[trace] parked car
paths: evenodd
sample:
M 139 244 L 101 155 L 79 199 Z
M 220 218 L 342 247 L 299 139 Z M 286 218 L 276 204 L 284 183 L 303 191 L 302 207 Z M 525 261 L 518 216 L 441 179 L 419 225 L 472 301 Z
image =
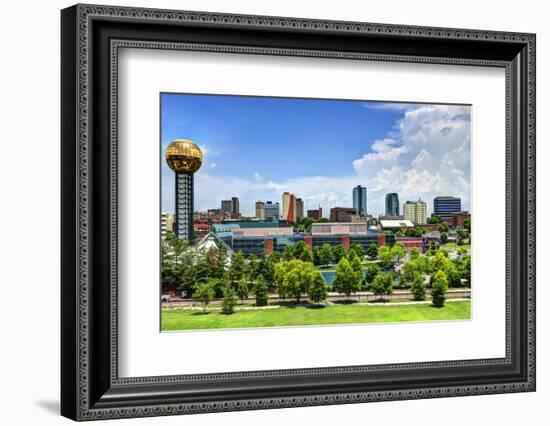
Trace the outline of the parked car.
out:
M 165 295 L 161 295 L 161 302 L 169 302 L 171 300 L 171 296 L 166 294 Z

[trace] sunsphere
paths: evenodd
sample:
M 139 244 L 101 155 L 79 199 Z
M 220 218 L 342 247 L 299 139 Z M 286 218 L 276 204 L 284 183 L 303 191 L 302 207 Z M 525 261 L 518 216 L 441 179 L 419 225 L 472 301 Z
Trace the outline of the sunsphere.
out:
M 172 141 L 166 149 L 165 156 L 167 163 L 172 170 L 177 173 L 194 173 L 199 170 L 202 164 L 203 158 L 202 152 L 198 146 L 190 140 L 186 139 L 177 139 Z

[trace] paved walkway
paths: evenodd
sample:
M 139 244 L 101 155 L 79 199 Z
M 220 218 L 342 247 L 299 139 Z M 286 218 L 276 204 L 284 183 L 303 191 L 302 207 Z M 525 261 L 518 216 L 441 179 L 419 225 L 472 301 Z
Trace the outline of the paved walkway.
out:
M 426 300 L 422 301 L 398 302 L 360 302 L 350 303 L 350 305 L 357 306 L 385 306 L 408 305 L 431 304 L 431 300 Z M 198 306 L 173 306 L 175 307 L 166 308 L 164 309 L 183 310 L 208 311 L 219 311 L 223 309 L 222 307 L 206 307 L 206 308 Z M 240 306 L 236 305 L 234 311 L 264 310 L 284 308 L 287 306 L 281 305 L 271 305 L 259 307 L 253 306 Z M 471 299 L 465 298 L 456 298 L 452 299 L 447 299 L 446 302 L 468 301 Z M 325 304 L 329 306 L 340 304 L 329 302 Z M 315 304 L 310 304 L 308 305 L 301 305 L 304 306 L 315 306 Z

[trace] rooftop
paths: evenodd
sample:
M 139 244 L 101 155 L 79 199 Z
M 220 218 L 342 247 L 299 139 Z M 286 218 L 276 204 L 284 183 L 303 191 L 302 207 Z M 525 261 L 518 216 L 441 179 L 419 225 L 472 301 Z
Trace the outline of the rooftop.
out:
M 380 225 L 384 228 L 393 228 L 410 227 L 414 227 L 413 221 L 409 220 L 380 220 Z

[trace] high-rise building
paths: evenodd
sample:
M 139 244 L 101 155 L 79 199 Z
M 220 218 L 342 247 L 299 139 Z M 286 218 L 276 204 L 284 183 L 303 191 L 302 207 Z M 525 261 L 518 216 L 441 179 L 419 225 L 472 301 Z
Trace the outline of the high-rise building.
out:
M 445 196 L 439 196 L 434 198 L 433 205 L 434 211 L 434 215 L 439 216 L 445 215 L 447 213 L 461 213 L 461 197 Z
M 232 197 L 231 200 L 231 213 L 234 215 L 238 215 L 240 214 L 239 203 L 239 198 L 237 197 Z
M 302 199 L 301 198 L 297 198 L 296 201 L 296 219 L 298 220 L 304 217 L 304 203 Z
M 400 215 L 399 210 L 399 198 L 397 193 L 388 193 L 387 195 L 386 193 L 385 206 L 385 215 L 388 216 L 398 216 Z
M 307 210 L 307 217 L 312 218 L 310 219 L 318 220 L 322 218 L 323 216 L 322 211 L 322 207 L 320 206 L 319 205 L 318 209 L 312 210 Z
M 330 222 L 336 222 L 351 223 L 352 216 L 356 215 L 356 209 L 348 207 L 334 207 L 330 209 Z
M 232 210 L 232 200 L 222 200 L 221 203 L 221 209 L 223 213 L 231 214 Z
M 356 214 L 360 216 L 367 216 L 367 188 L 360 185 L 353 188 L 353 208 L 356 209 Z
M 224 213 L 225 214 L 229 215 L 232 217 L 238 216 L 240 214 L 239 207 L 239 198 L 237 197 L 233 197 L 229 200 L 222 200 L 221 203 L 221 209 Z
M 189 243 L 193 243 L 193 226 L 194 182 L 194 174 L 201 167 L 203 159 L 202 153 L 199 147 L 191 141 L 186 139 L 178 139 L 171 142 L 166 149 L 165 155 L 166 161 L 169 166 L 175 173 L 175 215 L 176 219 L 175 232 L 177 237 L 182 239 Z
M 288 222 L 296 222 L 296 199 L 294 193 L 284 192 L 282 196 L 282 205 L 283 211 L 282 215 L 284 220 Z
M 265 217 L 265 203 L 262 201 L 257 201 L 255 204 L 255 217 L 258 219 L 263 220 Z
M 418 225 L 427 224 L 427 210 L 426 203 L 420 200 L 416 201 L 407 201 L 404 205 L 403 211 L 403 215 L 405 220 L 409 220 Z
M 267 221 L 273 221 L 277 220 L 278 221 L 280 217 L 280 206 L 278 202 L 274 203 L 271 202 L 273 201 L 266 201 L 265 205 L 264 206 L 264 219 Z

